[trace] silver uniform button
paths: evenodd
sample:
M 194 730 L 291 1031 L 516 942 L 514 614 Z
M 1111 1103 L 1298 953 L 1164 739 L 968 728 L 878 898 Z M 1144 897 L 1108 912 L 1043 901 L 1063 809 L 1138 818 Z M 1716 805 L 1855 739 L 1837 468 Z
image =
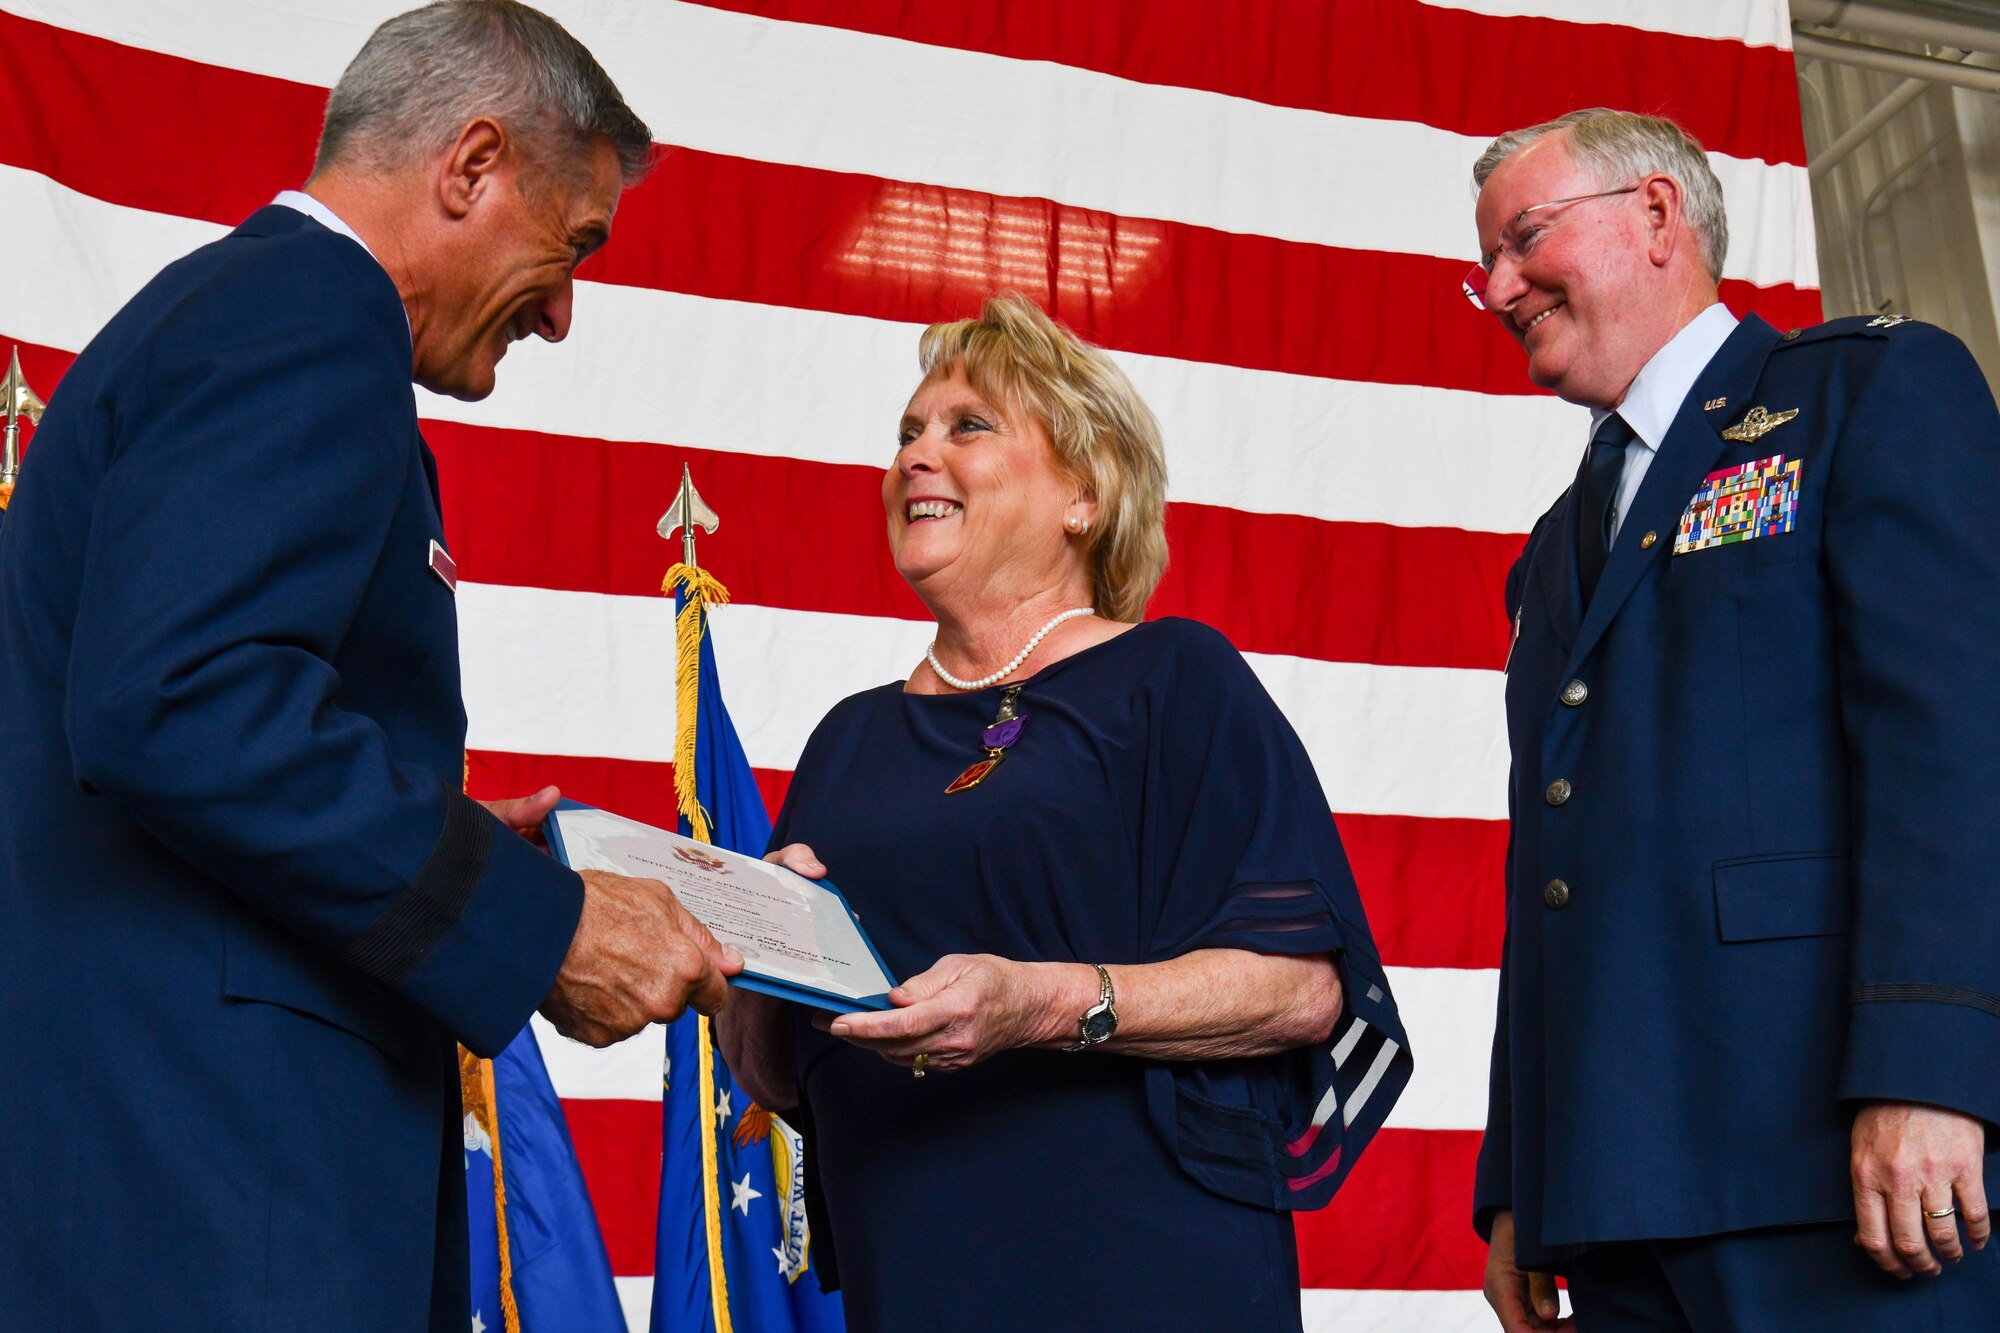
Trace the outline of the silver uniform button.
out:
M 1571 679 L 1560 691 L 1560 700 L 1565 706 L 1578 707 L 1587 700 L 1589 691 L 1586 685 L 1581 680 Z
M 1566 906 L 1570 899 L 1570 889 L 1564 880 L 1556 879 L 1550 881 L 1545 887 L 1543 897 L 1546 906 L 1551 909 L 1560 909 Z
M 1548 786 L 1545 795 L 1547 802 L 1552 806 L 1559 806 L 1565 803 L 1571 796 L 1573 792 L 1572 784 L 1566 779 L 1557 779 Z

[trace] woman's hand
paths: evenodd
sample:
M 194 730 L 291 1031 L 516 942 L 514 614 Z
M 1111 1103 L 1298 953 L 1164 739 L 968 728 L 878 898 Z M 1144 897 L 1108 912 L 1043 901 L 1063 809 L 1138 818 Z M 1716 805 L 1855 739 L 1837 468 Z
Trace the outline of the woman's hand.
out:
M 781 865 L 807 878 L 814 879 L 824 878 L 827 872 L 825 867 L 816 856 L 809 845 L 801 843 L 792 843 L 769 853 L 763 857 L 764 861 Z
M 1021 963 L 989 955 L 949 955 L 888 993 L 895 1010 L 815 1017 L 818 1027 L 903 1066 L 913 1066 L 919 1053 L 926 1057 L 926 1071 L 965 1069 L 998 1052 L 1053 1041 L 1099 993 L 1095 970 L 1082 965 Z M 1079 985 L 1087 979 L 1089 998 L 1082 1000 Z
M 785 1110 L 798 1103 L 791 1035 L 786 1002 L 753 991 L 738 989 L 714 1020 L 717 1040 L 735 1081 L 760 1105 L 770 1110 Z M 826 869 L 808 845 L 792 843 L 763 857 L 814 880 L 825 877 Z

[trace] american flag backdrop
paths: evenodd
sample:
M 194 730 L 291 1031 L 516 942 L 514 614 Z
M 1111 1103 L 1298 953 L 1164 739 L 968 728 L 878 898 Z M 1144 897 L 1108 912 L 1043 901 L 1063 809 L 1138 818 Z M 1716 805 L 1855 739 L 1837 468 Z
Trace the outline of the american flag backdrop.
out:
M 713 616 L 723 687 L 764 794 L 775 806 L 812 725 L 840 697 L 908 674 L 932 629 L 886 557 L 878 485 L 914 375 L 917 331 L 1011 286 L 1115 353 L 1163 421 L 1170 461 L 1173 566 L 1150 610 L 1210 622 L 1241 648 L 1307 742 L 1352 858 L 1416 1053 L 1416 1078 L 1333 1207 L 1298 1219 L 1308 1329 L 1485 1330 L 1469 1187 L 1484 1111 L 1501 933 L 1505 795 L 1502 578 L 1532 522 L 1567 483 L 1585 439 L 1580 411 L 1530 390 L 1519 351 L 1457 292 L 1474 249 L 1468 167 L 1491 135 L 1583 105 L 1610 104 L 1677 116 L 1709 147 L 1728 196 L 1732 241 L 1723 297 L 1786 328 L 1819 318 L 1813 233 L 1785 0 L 548 0 L 673 151 L 621 206 L 612 245 L 584 266 L 567 343 L 518 345 L 487 402 L 418 401 L 444 474 L 447 529 L 456 555 L 474 795 L 517 794 L 554 780 L 574 798 L 671 825 L 673 606 L 657 589 L 676 552 L 652 533 L 686 463 L 723 524 L 700 553 L 735 598 Z M 371 28 L 408 0 L 0 0 L 0 342 L 18 342 L 29 381 L 47 398 L 74 354 L 144 280 L 306 177 L 326 91 Z M 645 1327 L 661 1147 L 659 1030 L 597 1054 L 539 1029 L 634 1327 Z

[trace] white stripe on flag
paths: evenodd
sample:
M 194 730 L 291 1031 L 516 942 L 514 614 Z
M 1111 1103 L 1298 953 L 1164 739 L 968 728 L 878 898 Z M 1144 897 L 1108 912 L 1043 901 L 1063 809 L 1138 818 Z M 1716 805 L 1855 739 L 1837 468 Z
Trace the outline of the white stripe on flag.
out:
M 600 1099 L 662 1101 L 667 1027 L 654 1023 L 630 1038 L 604 1049 L 593 1048 L 563 1036 L 539 1013 L 531 1016 L 531 1027 L 558 1096 L 566 1100 Z
M 670 600 L 463 582 L 457 594 L 471 749 L 669 762 L 673 753 L 673 608 Z M 1334 811 L 1498 820 L 1505 815 L 1506 752 L 1500 672 L 1333 662 L 1250 653 L 1245 658 L 1300 733 Z M 735 604 L 714 610 L 716 658 L 737 729 L 753 767 L 792 769 L 819 718 L 846 695 L 906 678 L 935 631 L 929 623 Z
M 627 1325 L 628 1333 L 649 1333 L 654 1278 L 650 1276 L 614 1278 L 618 1297 Z
M 419 392 L 419 413 L 429 418 L 610 440 L 640 441 L 833 463 L 885 466 L 892 453 L 895 421 L 914 386 L 918 325 L 580 282 L 573 331 L 561 347 L 531 339 L 511 349 L 490 399 L 472 404 Z M 1252 511 L 1293 513 L 1327 520 L 1524 533 L 1570 480 L 1586 431 L 1582 410 L 1543 396 L 1489 396 L 1465 391 L 1335 380 L 1120 353 L 1117 357 L 1163 422 L 1174 499 Z M 0 258 L 13 284 L 0 332 L 34 343 L 78 352 L 126 300 L 170 262 L 226 233 L 222 226 L 104 203 L 35 173 L 0 165 Z M 751 380 L 746 366 L 788 367 L 783 394 Z M 811 404 L 810 428 L 802 427 L 801 403 Z
M 1479 1130 L 1485 1128 L 1490 1054 L 1499 992 L 1498 969 L 1411 968 L 1390 966 L 1386 969 L 1415 1063 L 1412 1078 L 1385 1123 L 1392 1128 Z
M 516 345 L 502 365 L 497 393 L 479 404 L 420 394 L 420 412 L 427 417 L 616 440 L 644 440 L 742 453 L 885 468 L 893 455 L 896 422 L 917 382 L 915 351 L 922 326 L 848 315 L 710 299 L 638 288 L 579 283 L 573 332 L 560 347 L 532 339 Z M 1257 512 L 1291 513 L 1327 520 L 1524 534 L 1571 481 L 1588 432 L 1583 410 L 1544 396 L 1490 396 L 1466 391 L 1328 379 L 1120 352 L 1113 354 L 1160 420 L 1168 457 L 1171 499 Z M 783 393 L 749 377 L 755 366 L 785 367 Z
M 1746 45 L 1791 48 L 1790 12 L 1785 0 L 1505 0 L 1421 0 L 1432 7 L 1474 12 L 1497 17 L 1538 17 L 1578 23 L 1615 24 L 1643 30 L 1710 39 L 1736 41 Z
M 1304 1333 L 1492 1333 L 1497 1326 L 1492 1311 L 1479 1291 L 1334 1290 L 1306 1289 L 1301 1294 Z
M 1362 250 L 1471 257 L 1475 252 L 1468 171 L 1487 141 L 1407 121 L 1329 115 L 1177 87 L 1147 84 L 1046 61 L 1026 61 L 679 3 L 607 7 L 584 0 L 560 0 L 546 6 L 598 55 L 636 111 L 668 142 L 753 159 L 1056 201 L 1115 213 Z M 375 22 L 404 8 L 404 0 L 294 0 L 277 16 L 241 0 L 166 0 L 107 6 L 100 0 L 43 0 L 19 6 L 44 20 L 212 63 L 330 87 Z M 1816 250 L 1805 169 L 1710 154 L 1725 188 L 1732 242 L 1724 276 L 1817 287 Z M 967 88 L 979 88 L 981 106 L 1006 107 L 1005 115 L 912 116 L 912 106 L 956 106 Z M 1283 171 L 1241 144 L 1285 144 Z M 1394 180 L 1391 192 L 1365 187 Z

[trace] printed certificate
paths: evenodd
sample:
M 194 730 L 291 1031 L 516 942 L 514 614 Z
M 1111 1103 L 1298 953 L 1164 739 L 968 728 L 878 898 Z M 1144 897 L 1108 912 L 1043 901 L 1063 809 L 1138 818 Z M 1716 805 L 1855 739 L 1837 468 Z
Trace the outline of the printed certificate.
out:
M 889 1009 L 887 993 L 895 984 L 840 893 L 828 881 L 807 879 L 783 867 L 706 844 L 602 810 L 563 802 L 545 824 L 550 849 L 569 867 L 661 880 L 718 941 L 739 951 L 746 965 L 732 983 L 782 998 L 840 1012 Z

